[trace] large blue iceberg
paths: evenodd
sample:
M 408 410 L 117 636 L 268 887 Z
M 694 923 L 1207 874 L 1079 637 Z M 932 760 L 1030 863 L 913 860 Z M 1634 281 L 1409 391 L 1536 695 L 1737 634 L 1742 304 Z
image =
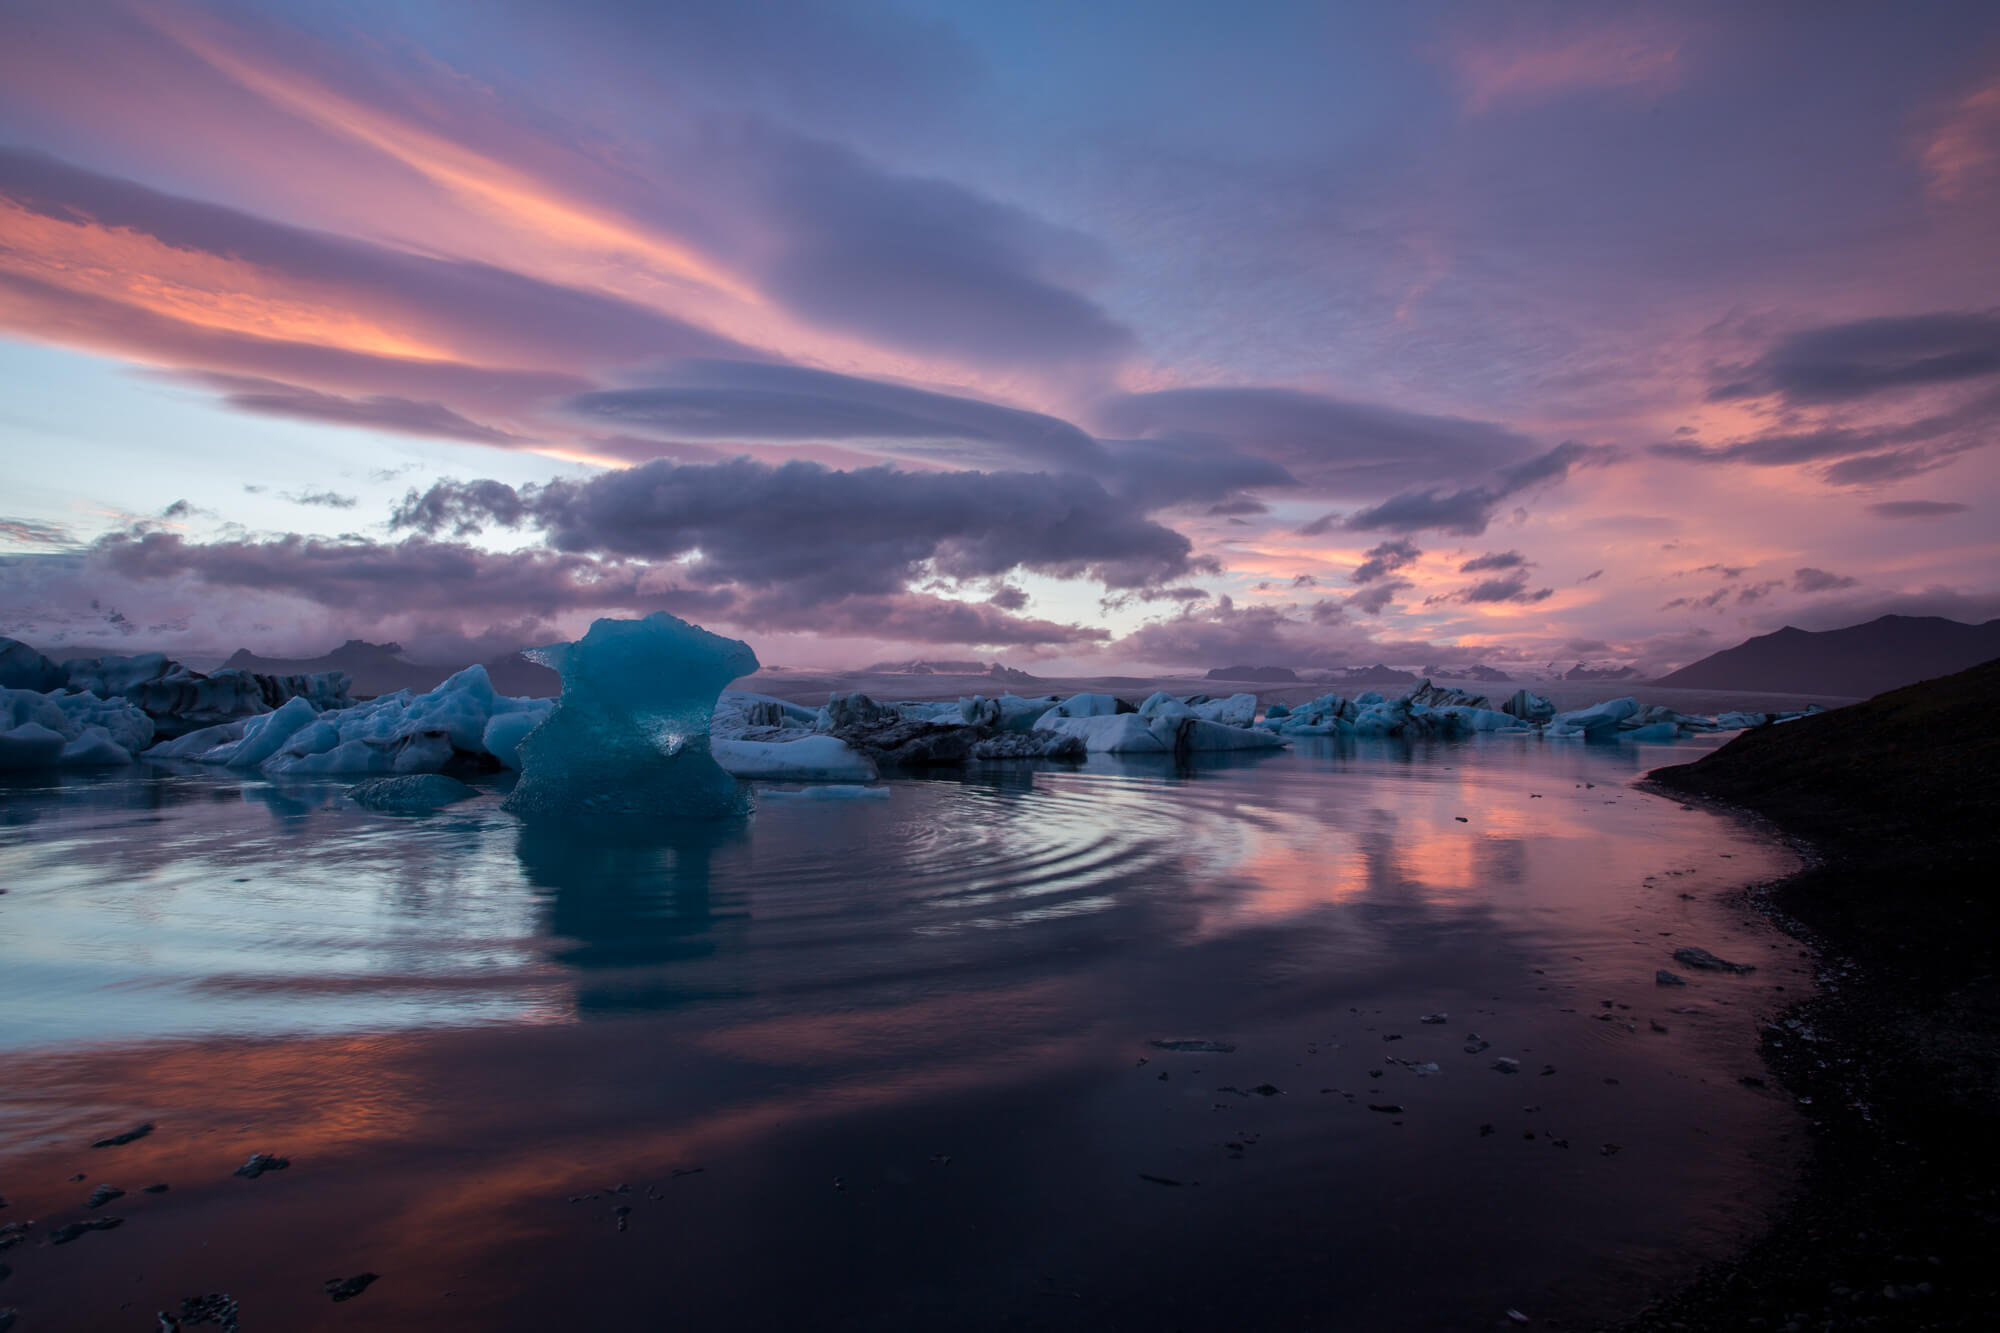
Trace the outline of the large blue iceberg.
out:
M 528 655 L 561 673 L 563 689 L 552 713 L 518 742 L 522 777 L 504 804 L 523 815 L 589 816 L 606 815 L 682 819 L 721 818 L 746 814 L 749 804 L 742 784 L 717 764 L 710 750 L 710 721 L 719 694 L 730 682 L 759 668 L 750 646 L 712 633 L 662 612 L 637 620 L 599 619 L 580 641 L 532 650 Z

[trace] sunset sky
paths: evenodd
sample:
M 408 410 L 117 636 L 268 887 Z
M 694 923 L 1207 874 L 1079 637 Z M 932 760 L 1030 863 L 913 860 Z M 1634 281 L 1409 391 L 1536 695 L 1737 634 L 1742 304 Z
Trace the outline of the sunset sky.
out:
M 1786 623 L 1824 629 L 1892 610 L 1984 621 L 2000 609 L 2000 147 L 2000 5 L 1960 4 L 907 3 L 132 3 L 12 0 L 0 15 L 0 631 L 50 652 L 317 653 L 347 638 L 394 639 L 436 661 L 574 636 L 595 616 L 665 610 L 750 641 L 767 663 L 850 666 L 889 657 L 993 658 L 1051 673 L 1253 664 L 1683 662 Z

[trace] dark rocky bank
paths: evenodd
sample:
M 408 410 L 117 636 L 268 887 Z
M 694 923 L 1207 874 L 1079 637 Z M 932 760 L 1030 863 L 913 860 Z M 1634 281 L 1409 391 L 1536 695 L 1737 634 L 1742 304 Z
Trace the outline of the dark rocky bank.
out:
M 1776 1226 L 1745 1253 L 1643 1313 L 1630 1330 L 1700 1329 L 1843 1330 L 1991 1329 L 2000 1321 L 2000 1081 L 2000 871 L 2000 660 L 1830 712 L 1745 733 L 1697 763 L 1657 770 L 1650 781 L 1666 790 L 1748 810 L 1808 845 L 1813 861 L 1790 879 L 1752 892 L 1752 900 L 1820 949 L 1822 991 L 1768 1028 L 1763 1051 L 1778 1082 L 1798 1099 L 1812 1139 L 1805 1175 Z

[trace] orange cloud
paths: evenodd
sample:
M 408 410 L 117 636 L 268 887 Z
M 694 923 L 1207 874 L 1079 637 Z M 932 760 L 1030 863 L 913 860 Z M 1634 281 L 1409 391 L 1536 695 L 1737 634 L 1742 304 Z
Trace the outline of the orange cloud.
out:
M 381 323 L 356 310 L 347 294 L 312 287 L 228 258 L 176 247 L 134 230 L 57 219 L 0 199 L 0 227 L 9 242 L 0 252 L 0 270 L 87 297 L 112 300 L 201 329 L 264 338 L 341 347 L 377 356 L 442 360 L 448 349 Z

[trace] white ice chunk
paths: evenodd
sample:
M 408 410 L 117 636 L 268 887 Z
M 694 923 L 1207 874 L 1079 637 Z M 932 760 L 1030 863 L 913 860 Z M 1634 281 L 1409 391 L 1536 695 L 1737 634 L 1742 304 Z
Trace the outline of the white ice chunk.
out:
M 1554 727 L 1566 731 L 1580 731 L 1588 735 L 1608 734 L 1616 730 L 1618 724 L 1640 712 L 1636 698 L 1627 696 L 1580 709 L 1561 713 L 1556 716 Z
M 141 757 L 148 759 L 184 759 L 218 763 L 205 757 L 218 747 L 241 740 L 247 721 L 239 720 L 201 729 L 169 741 L 162 742 L 145 751 Z
M 79 737 L 64 746 L 59 760 L 63 767 L 98 767 L 128 764 L 132 762 L 132 754 L 116 742 L 106 728 L 99 726 L 90 726 L 83 729 Z
M 292 736 L 315 723 L 319 717 L 318 711 L 305 698 L 293 698 L 273 712 L 248 719 L 245 724 L 242 739 L 217 761 L 239 768 L 255 768 L 276 755 Z
M 122 699 L 102 699 L 91 693 L 69 694 L 18 689 L 0 689 L 0 732 L 12 738 L 0 760 L 0 767 L 37 768 L 61 765 L 81 767 L 129 763 L 133 754 L 151 744 L 154 723 L 142 712 Z M 49 750 L 51 733 L 57 741 L 52 758 Z
M 1055 705 L 1052 711 L 1059 717 L 1091 717 L 1117 715 L 1119 702 L 1115 695 L 1096 693 L 1079 693 Z
M 1283 748 L 1287 743 L 1277 735 L 1261 730 L 1227 725 L 1197 717 L 1154 717 L 1148 721 L 1148 728 L 1167 751 L 1182 752 L 1236 751 Z
M 1149 729 L 1148 720 L 1136 714 L 1122 714 L 1066 718 L 1051 714 L 1043 715 L 1036 725 L 1037 730 L 1053 731 L 1082 738 L 1089 753 L 1163 753 L 1169 748 Z
M 759 787 L 759 800 L 768 802 L 791 803 L 873 800 L 889 800 L 891 796 L 890 788 L 843 784 L 829 784 L 796 789 Z
M 489 719 L 482 733 L 482 746 L 505 767 L 516 770 L 520 769 L 519 745 L 529 732 L 545 718 L 553 707 L 552 701 L 543 701 L 549 703 L 549 708 L 540 710 L 524 710 L 497 714 Z
M 1224 698 L 1211 700 L 1205 703 L 1189 705 L 1195 716 L 1211 722 L 1238 728 L 1248 727 L 1256 717 L 1257 697 L 1254 693 L 1242 692 Z
M 989 726 L 1004 732 L 1023 732 L 1031 730 L 1040 717 L 1058 705 L 1054 697 L 1026 698 L 1010 694 L 1005 694 L 993 699 L 977 696 L 961 699 L 953 712 L 937 712 L 933 720 Z M 912 715 L 907 704 L 903 710 L 906 717 Z
M 844 782 L 872 781 L 879 775 L 873 762 L 836 737 L 820 735 L 784 742 L 766 742 L 719 738 L 710 739 L 710 750 L 715 760 L 725 771 L 738 778 Z
M 1529 724 L 1507 713 L 1488 709 L 1468 707 L 1448 707 L 1435 710 L 1453 719 L 1459 729 L 1472 732 L 1532 731 Z

